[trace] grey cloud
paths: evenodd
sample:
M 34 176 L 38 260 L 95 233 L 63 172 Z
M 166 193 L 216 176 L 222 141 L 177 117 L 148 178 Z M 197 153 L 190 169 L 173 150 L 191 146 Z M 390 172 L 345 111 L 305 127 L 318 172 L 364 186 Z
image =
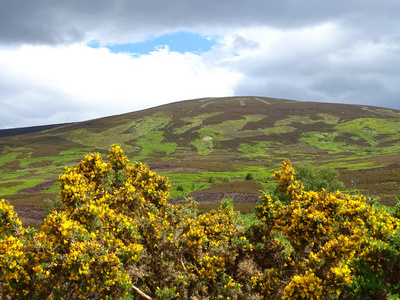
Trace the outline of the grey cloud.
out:
M 289 73 L 268 77 L 247 77 L 236 87 L 235 94 L 240 95 L 267 95 L 273 97 L 307 101 L 330 102 L 371 105 L 375 106 L 388 107 L 396 109 L 400 109 L 400 88 L 388 88 L 378 77 L 363 79 L 361 74 L 352 74 L 340 76 L 327 74 L 304 79 L 304 77 Z
M 262 25 L 280 28 L 295 28 L 301 26 L 310 26 L 325 21 L 341 22 L 350 28 L 355 27 L 362 31 L 366 28 L 374 33 L 377 38 L 382 30 L 398 30 L 400 2 L 393 0 L 380 1 L 374 0 L 366 1 L 356 0 L 352 1 L 344 0 L 332 1 L 252 0 L 247 1 L 215 0 L 192 1 L 186 0 L 159 1 L 139 0 L 134 1 L 126 0 L 99 0 L 95 1 L 81 0 L 60 1 L 46 0 L 33 1 L 29 0 L 17 0 L 13 1 L 1 0 L 0 5 L 0 42 L 4 44 L 17 44 L 21 43 L 40 44 L 49 44 L 66 43 L 84 40 L 88 35 L 129 36 L 133 34 L 154 34 L 176 30 L 211 30 L 216 27 L 224 28 Z M 390 21 L 390 28 L 385 27 Z
M 242 82 L 235 91 L 237 95 L 246 95 L 263 96 L 267 95 L 272 97 L 304 101 L 325 102 L 337 103 L 358 104 L 385 107 L 396 109 L 400 109 L 399 92 L 394 93 L 390 91 L 382 89 L 382 86 L 377 83 L 371 86 L 367 86 L 367 90 L 371 90 L 371 94 L 367 95 L 365 90 L 352 88 L 347 89 L 339 87 L 336 91 L 336 95 L 330 94 L 335 87 L 333 87 L 328 83 L 324 90 L 305 84 L 304 85 L 294 82 L 290 82 L 285 80 L 273 79 L 270 80 L 266 79 L 262 80 L 248 79 Z
M 5 0 L 0 3 L 0 42 L 4 44 L 17 44 L 21 43 L 28 44 L 54 44 L 71 42 L 82 39 L 84 35 L 83 28 L 79 29 L 76 18 L 72 15 L 68 16 L 68 11 L 59 4 L 64 2 L 34 1 L 9 1 Z
M 239 35 L 236 35 L 233 43 L 233 47 L 236 49 L 255 49 L 259 47 L 260 46 L 258 42 L 250 39 L 248 39 Z
M 298 42 L 287 40 L 287 46 L 279 44 L 272 54 L 259 54 L 243 59 L 230 67 L 243 72 L 244 77 L 236 87 L 235 94 L 244 95 L 263 95 L 282 98 L 312 101 L 335 102 L 374 105 L 400 109 L 400 75 L 398 67 L 400 63 L 400 48 L 396 33 L 392 35 L 391 28 L 384 30 L 374 39 L 372 32 L 361 36 L 359 31 L 350 29 L 348 33 L 345 28 L 339 27 L 342 33 L 330 46 L 319 45 L 307 48 L 296 47 Z M 287 48 L 292 46 L 293 52 L 286 52 Z M 285 55 L 279 56 L 281 51 L 286 51 Z
M 80 106 L 71 99 L 64 95 L 51 90 L 30 85 L 25 83 L 21 85 L 17 82 L 0 82 L 0 128 L 9 128 L 22 127 L 55 123 L 59 123 L 68 122 L 72 120 L 79 120 L 81 111 Z
M 311 101 L 315 98 L 315 94 L 311 90 L 303 88 L 304 86 L 294 81 L 291 82 L 288 78 L 278 78 L 247 78 L 242 81 L 237 87 L 235 91 L 235 95 L 256 96 L 263 96 L 267 95 L 271 97 L 288 99 L 306 101 Z
M 379 94 L 385 92 L 385 87 L 379 80 L 375 79 L 363 79 L 358 76 L 350 76 L 345 77 L 331 76 L 323 78 L 324 79 L 316 78 L 315 80 L 309 87 L 313 90 L 329 95 L 334 98 L 339 97 L 344 94 L 357 95 L 361 91 L 366 95 L 370 96 Z

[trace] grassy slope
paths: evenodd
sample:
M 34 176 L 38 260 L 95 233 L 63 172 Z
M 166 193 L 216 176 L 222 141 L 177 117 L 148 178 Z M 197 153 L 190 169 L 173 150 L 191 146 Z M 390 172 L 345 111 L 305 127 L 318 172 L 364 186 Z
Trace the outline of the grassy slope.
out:
M 43 131 L 20 135 L 0 137 L 0 195 L 13 201 L 24 198 L 25 203 L 39 205 L 43 198 L 55 196 L 59 185 L 54 181 L 66 165 L 72 166 L 83 157 L 84 153 L 92 151 L 107 152 L 111 144 L 120 144 L 132 160 L 140 160 L 148 164 L 158 173 L 169 175 L 173 183 L 172 197 L 176 197 L 199 191 L 227 193 L 234 186 L 238 192 L 251 193 L 256 197 L 261 189 L 269 187 L 265 179 L 287 156 L 294 162 L 307 161 L 317 165 L 329 165 L 339 169 L 347 188 L 359 187 L 368 195 L 381 197 L 384 203 L 393 204 L 398 193 L 398 181 L 400 169 L 398 164 L 400 145 L 400 111 L 351 105 L 303 102 L 258 97 L 235 97 L 230 98 L 211 98 L 179 102 L 141 111 L 116 116 L 49 128 Z M 244 179 L 247 173 L 252 173 L 255 179 L 246 183 Z M 181 186 L 182 190 L 176 191 L 177 186 Z

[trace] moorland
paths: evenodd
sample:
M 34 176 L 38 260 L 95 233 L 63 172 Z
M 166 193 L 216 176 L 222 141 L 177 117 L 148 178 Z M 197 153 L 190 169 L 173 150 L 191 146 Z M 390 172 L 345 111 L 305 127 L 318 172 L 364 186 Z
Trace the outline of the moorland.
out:
M 0 196 L 11 202 L 25 225 L 36 225 L 43 220 L 44 211 L 42 206 L 44 199 L 55 199 L 59 190 L 58 177 L 66 166 L 74 166 L 89 152 L 108 153 L 112 144 L 120 144 L 131 161 L 142 161 L 158 174 L 169 176 L 172 185 L 171 201 L 176 202 L 186 196 L 193 196 L 200 204 L 200 208 L 207 209 L 218 206 L 221 199 L 232 198 L 236 209 L 246 213 L 252 210 L 260 195 L 260 190 L 267 190 L 275 185 L 270 181 L 271 173 L 279 167 L 285 158 L 290 158 L 294 165 L 305 162 L 317 166 L 328 166 L 338 170 L 340 178 L 350 193 L 360 190 L 366 196 L 380 198 L 381 204 L 394 205 L 399 194 L 400 154 L 400 111 L 372 106 L 307 102 L 260 97 L 230 97 L 226 98 L 207 98 L 177 102 L 149 109 L 98 119 L 74 123 L 4 130 L 0 130 Z

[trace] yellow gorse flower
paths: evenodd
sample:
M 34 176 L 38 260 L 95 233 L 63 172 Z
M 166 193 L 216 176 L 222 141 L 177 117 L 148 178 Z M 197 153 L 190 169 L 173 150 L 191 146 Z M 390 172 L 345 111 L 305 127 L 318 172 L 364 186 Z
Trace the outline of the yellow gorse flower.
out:
M 272 175 L 278 180 L 278 191 L 286 197 L 287 203 L 269 195 L 263 195 L 255 208 L 257 220 L 250 226 L 244 226 L 229 200 L 224 200 L 218 209 L 200 213 L 194 200 L 190 198 L 182 205 L 171 205 L 168 201 L 170 185 L 168 179 L 149 170 L 144 164 L 127 160 L 120 146 L 113 145 L 108 156 L 108 162 L 104 162 L 98 153 L 87 154 L 74 168 L 66 168 L 60 178 L 60 197 L 64 206 L 53 211 L 47 216 L 40 230 L 24 229 L 12 206 L 5 200 L 0 200 L 0 297 L 6 299 L 108 299 L 137 298 L 145 293 L 156 299 L 189 299 L 193 297 L 213 299 L 242 299 L 249 297 L 256 299 L 316 299 L 361 298 L 363 281 L 368 283 L 368 274 L 383 281 L 387 279 L 386 286 L 397 277 L 395 261 L 400 261 L 399 245 L 392 243 L 398 233 L 399 221 L 386 211 L 370 204 L 366 197 L 339 192 L 305 191 L 301 182 L 296 179 L 295 171 L 289 160 L 284 161 L 281 169 Z

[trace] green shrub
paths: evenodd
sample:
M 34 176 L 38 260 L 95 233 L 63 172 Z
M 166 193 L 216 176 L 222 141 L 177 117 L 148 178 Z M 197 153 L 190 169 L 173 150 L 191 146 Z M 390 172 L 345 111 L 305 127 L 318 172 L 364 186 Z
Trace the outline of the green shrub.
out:
M 42 206 L 45 210 L 47 214 L 48 214 L 55 209 L 60 208 L 63 206 L 63 203 L 60 198 L 57 197 L 53 199 L 44 199 L 42 205 Z
M 232 180 L 230 178 L 226 176 L 227 177 L 223 177 L 222 181 L 225 182 L 229 182 Z
M 184 191 L 184 187 L 180 185 L 178 185 L 176 189 L 176 190 L 181 192 L 183 195 Z
M 212 177 L 209 177 L 208 182 L 209 183 L 213 184 L 217 182 L 217 180 L 214 176 L 210 176 Z
M 248 173 L 245 178 L 245 180 L 253 180 L 254 178 L 253 174 L 252 173 Z
M 318 168 L 306 163 L 299 163 L 294 166 L 296 174 L 296 178 L 302 182 L 304 186 L 305 190 L 311 191 L 319 191 L 323 188 L 331 192 L 339 190 L 344 190 L 345 186 L 343 182 L 339 180 L 339 175 L 338 171 L 333 168 L 327 167 L 320 167 Z

